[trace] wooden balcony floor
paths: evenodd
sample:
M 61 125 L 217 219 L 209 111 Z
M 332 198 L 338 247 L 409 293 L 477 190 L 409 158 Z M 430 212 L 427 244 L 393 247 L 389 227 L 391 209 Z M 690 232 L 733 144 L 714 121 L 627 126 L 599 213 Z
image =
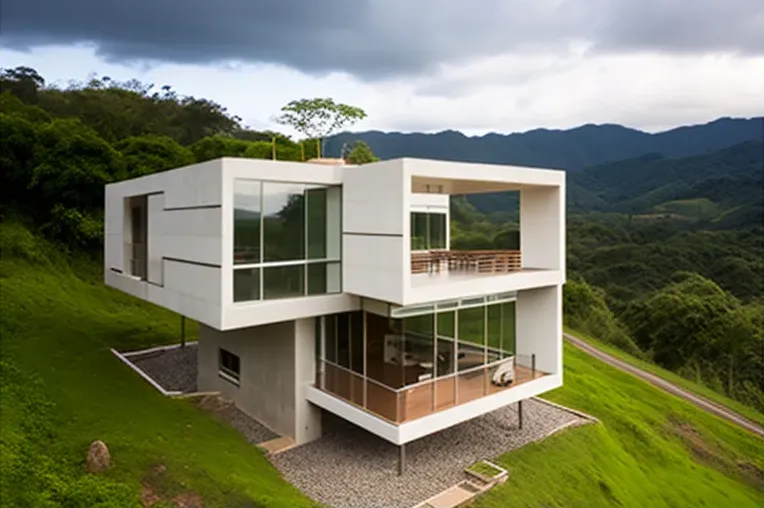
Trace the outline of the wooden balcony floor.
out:
M 325 391 L 357 406 L 362 407 L 375 415 L 397 424 L 407 422 L 487 396 L 511 389 L 535 379 L 543 377 L 548 374 L 538 371 L 534 374 L 530 368 L 518 365 L 515 372 L 516 378 L 512 385 L 505 387 L 497 386 L 491 383 L 492 371 L 487 372 L 482 370 L 444 379 L 410 388 L 397 393 L 366 380 L 366 400 L 364 406 L 364 379 L 356 375 L 328 367 Z M 454 383 L 458 383 L 455 390 Z

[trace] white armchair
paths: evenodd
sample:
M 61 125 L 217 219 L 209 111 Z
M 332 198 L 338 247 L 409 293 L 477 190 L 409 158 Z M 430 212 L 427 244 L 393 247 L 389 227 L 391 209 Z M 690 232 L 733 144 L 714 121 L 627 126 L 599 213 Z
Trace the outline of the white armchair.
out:
M 492 378 L 492 384 L 499 386 L 510 386 L 515 380 L 514 356 L 507 358 L 504 362 L 499 365 Z

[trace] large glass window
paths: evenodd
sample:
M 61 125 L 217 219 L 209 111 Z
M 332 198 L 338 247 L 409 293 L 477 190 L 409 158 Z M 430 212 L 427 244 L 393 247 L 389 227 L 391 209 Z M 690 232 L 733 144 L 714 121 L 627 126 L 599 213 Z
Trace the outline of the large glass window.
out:
M 442 213 L 411 212 L 411 250 L 422 250 L 445 249 L 447 234 L 446 214 Z
M 260 300 L 260 268 L 250 268 L 248 269 L 240 269 L 234 270 L 234 277 L 233 281 L 234 293 L 234 302 L 254 300 Z
M 234 249 L 233 300 L 237 302 L 265 299 L 285 298 L 341 292 L 340 263 L 341 241 L 341 188 L 294 183 L 263 182 L 237 179 L 234 183 Z
M 262 186 L 261 182 L 247 181 L 236 181 L 234 188 L 234 264 L 257 263 L 261 262 L 261 204 Z
M 404 347 L 406 364 L 414 365 L 418 367 L 413 373 L 412 377 L 404 381 L 407 383 L 414 382 L 432 378 L 434 373 L 434 332 L 435 316 L 432 314 L 421 315 L 409 317 L 403 319 L 403 329 L 405 338 Z
M 306 190 L 307 204 L 307 218 L 308 224 L 307 231 L 308 259 L 327 259 L 327 188 L 316 188 Z
M 429 227 L 430 249 L 446 249 L 446 214 L 428 214 L 429 222 Z
M 502 357 L 508 357 L 515 354 L 516 342 L 515 308 L 515 302 L 506 302 L 498 305 L 501 307 L 501 328 L 500 349 L 502 352 Z M 495 305 L 491 307 L 498 307 Z
M 440 312 L 436 314 L 437 330 L 438 339 L 437 346 L 437 365 L 436 376 L 440 377 L 454 373 L 454 349 L 456 341 L 455 321 L 456 311 L 449 311 L 447 312 Z
M 427 226 L 428 220 L 428 213 L 411 212 L 411 250 L 428 250 L 428 230 Z
M 263 182 L 263 247 L 264 253 L 263 262 L 282 261 L 292 261 L 305 259 L 305 186 L 300 184 L 288 184 L 268 182 Z
M 499 304 L 490 305 L 486 308 L 487 320 L 487 331 L 486 335 L 488 362 L 490 363 L 503 358 L 502 351 L 503 321 L 502 316 L 503 306 Z
M 501 376 L 513 365 L 505 359 L 514 354 L 515 338 L 514 294 L 504 293 L 499 295 L 408 307 L 404 312 L 390 312 L 398 317 L 388 317 L 358 310 L 324 317 L 324 375 L 321 388 L 389 420 L 396 422 L 407 421 L 495 393 L 509 386 L 496 381 L 496 375 L 503 369 Z
M 305 294 L 304 273 L 304 265 L 288 265 L 286 266 L 269 266 L 263 268 L 263 297 L 266 299 L 274 299 L 301 296 Z
M 485 362 L 484 358 L 485 348 L 485 307 L 480 307 L 461 309 L 458 312 L 458 349 L 457 360 L 458 370 L 460 371 L 483 365 Z

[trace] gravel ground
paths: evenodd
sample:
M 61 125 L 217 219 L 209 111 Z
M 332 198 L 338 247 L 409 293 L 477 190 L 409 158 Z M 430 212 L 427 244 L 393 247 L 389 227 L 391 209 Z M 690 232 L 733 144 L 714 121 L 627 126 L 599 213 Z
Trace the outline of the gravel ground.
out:
M 517 405 L 512 405 L 408 444 L 406 448 L 406 468 L 402 478 L 397 475 L 398 448 L 392 444 L 340 419 L 327 415 L 324 421 L 324 436 L 316 441 L 273 456 L 271 460 L 285 478 L 315 500 L 336 508 L 408 508 L 454 485 L 465 478 L 463 470 L 478 460 L 495 457 L 535 440 L 564 424 L 583 424 L 586 420 L 564 410 L 531 399 L 524 402 L 524 429 L 518 430 Z
M 197 391 L 197 344 L 190 344 L 183 348 L 177 348 L 155 353 L 149 353 L 130 357 L 129 360 L 166 390 L 171 391 L 179 391 L 183 393 L 192 393 Z
M 255 445 L 279 437 L 279 435 L 273 432 L 237 408 L 231 400 L 218 395 L 207 395 L 195 401 L 198 406 L 203 409 L 213 413 L 219 418 L 228 423 L 242 434 L 248 442 Z

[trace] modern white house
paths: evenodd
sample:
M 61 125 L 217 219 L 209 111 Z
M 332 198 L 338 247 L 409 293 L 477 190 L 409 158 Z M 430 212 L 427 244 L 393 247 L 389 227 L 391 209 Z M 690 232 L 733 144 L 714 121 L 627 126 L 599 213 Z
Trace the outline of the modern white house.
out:
M 565 175 L 563 171 L 413 159 L 390 160 L 361 166 L 223 158 L 105 186 L 105 284 L 198 321 L 198 390 L 222 392 L 255 419 L 299 445 L 321 437 L 321 413 L 325 410 L 400 446 L 424 436 L 562 385 L 562 286 L 565 281 Z M 449 196 L 506 191 L 520 191 L 520 249 L 512 251 L 451 251 Z

